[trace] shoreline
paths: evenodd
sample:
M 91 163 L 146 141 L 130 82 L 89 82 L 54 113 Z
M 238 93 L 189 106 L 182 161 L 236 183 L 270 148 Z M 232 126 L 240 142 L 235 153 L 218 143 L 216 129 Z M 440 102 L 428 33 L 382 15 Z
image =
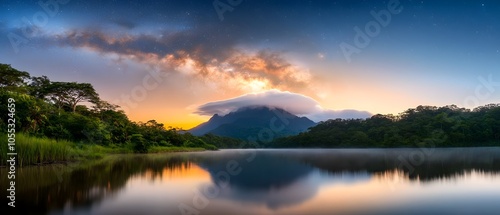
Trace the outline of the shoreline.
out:
M 74 164 L 89 161 L 94 161 L 104 159 L 111 156 L 118 155 L 153 155 L 162 154 L 177 153 L 190 152 L 194 152 L 213 151 L 201 148 L 194 148 L 190 149 L 182 147 L 171 147 L 169 148 L 173 150 L 167 150 L 159 151 L 144 153 L 107 153 L 92 157 L 88 156 L 88 157 L 83 156 L 73 160 L 46 162 L 32 164 L 24 165 L 17 165 L 18 168 L 29 167 L 33 167 L 37 166 L 39 167 L 55 165 L 61 164 L 63 165 Z M 6 168 L 10 166 L 1 164 L 0 168 Z M 168 148 L 164 148 L 162 149 L 166 149 Z
M 450 147 L 380 147 L 355 147 L 323 148 L 319 147 L 301 148 L 229 148 L 213 150 L 209 150 L 202 148 L 169 147 L 164 147 L 152 148 L 152 151 L 147 153 L 137 153 L 129 152 L 121 153 L 105 152 L 100 154 L 96 154 L 88 155 L 78 156 L 74 159 L 63 161 L 58 161 L 37 163 L 25 165 L 20 165 L 19 166 L 17 162 L 17 167 L 39 167 L 55 165 L 60 165 L 58 164 L 66 165 L 79 163 L 89 161 L 94 161 L 104 159 L 111 156 L 120 155 L 149 155 L 168 154 L 172 153 L 195 152 L 220 151 L 229 150 L 281 150 L 285 151 L 290 150 L 296 151 L 303 150 L 411 150 L 430 149 L 449 150 L 472 149 L 479 149 L 500 148 L 500 146 L 475 146 L 467 147 L 459 146 L 453 147 L 454 146 Z M 1 164 L 0 168 L 6 168 L 10 165 Z M 85 152 L 91 152 L 89 149 Z

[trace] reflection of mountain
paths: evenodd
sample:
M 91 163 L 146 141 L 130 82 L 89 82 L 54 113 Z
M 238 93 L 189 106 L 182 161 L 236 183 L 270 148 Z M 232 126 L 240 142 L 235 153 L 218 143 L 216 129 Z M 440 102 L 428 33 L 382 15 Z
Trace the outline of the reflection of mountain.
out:
M 240 165 L 242 169 L 241 173 L 230 177 L 229 183 L 229 187 L 225 189 L 220 187 L 221 191 L 217 198 L 229 199 L 233 201 L 239 201 L 260 204 L 265 204 L 268 208 L 275 209 L 304 202 L 315 196 L 322 184 L 334 182 L 337 183 L 354 183 L 366 180 L 370 178 L 368 174 L 348 173 L 337 175 L 332 174 L 328 176 L 329 181 L 324 181 L 324 177 L 318 177 L 318 172 L 314 167 L 304 163 L 296 158 L 293 153 L 291 157 L 288 153 L 280 153 L 280 151 L 268 150 L 245 151 L 235 150 L 229 150 L 215 153 L 207 153 L 196 156 L 196 163 L 210 173 L 213 183 L 218 184 L 217 173 L 226 170 L 226 165 L 231 161 L 237 161 Z
M 260 190 L 279 189 L 290 184 L 311 172 L 312 168 L 293 160 L 279 158 L 275 156 L 258 153 L 251 162 L 246 162 L 244 155 L 238 155 L 238 153 L 225 153 L 218 156 L 214 156 L 209 159 L 201 159 L 198 163 L 199 166 L 206 169 L 213 177 L 220 171 L 225 171 L 227 163 L 232 160 L 236 160 L 240 165 L 242 169 L 241 173 L 231 177 L 229 184 L 234 187 L 244 190 Z M 215 178 L 212 180 L 217 181 Z
M 217 198 L 221 198 L 247 202 L 265 204 L 270 208 L 277 208 L 286 205 L 291 205 L 302 202 L 314 196 L 318 189 L 318 184 L 305 183 L 308 175 L 312 172 L 313 168 L 291 159 L 283 158 L 269 154 L 260 152 L 256 153 L 254 158 L 251 154 L 241 154 L 229 151 L 230 152 L 220 152 L 217 156 L 211 155 L 198 159 L 197 164 L 208 171 L 211 175 L 213 183 L 220 182 L 216 177 L 217 173 L 226 170 L 226 164 L 232 160 L 237 161 L 243 170 L 238 174 L 230 177 L 228 189 L 222 189 Z M 249 161 L 245 160 L 250 157 L 254 159 Z
M 274 126 L 280 127 L 284 125 L 278 118 L 278 117 L 286 119 L 287 123 L 283 129 L 279 131 L 275 131 L 274 137 L 293 135 L 306 130 L 310 127 L 315 125 L 314 122 L 305 117 L 299 117 L 281 109 L 276 109 L 274 110 L 270 108 L 262 106 L 258 106 L 256 107 L 250 107 L 242 108 L 236 111 L 223 116 L 215 115 L 208 121 L 190 130 L 191 133 L 195 135 L 202 135 L 210 133 L 222 136 L 244 139 L 249 136 L 255 136 L 264 129 L 270 129 L 271 119 L 276 118 L 278 122 L 274 122 Z M 279 116 L 275 114 L 279 112 Z

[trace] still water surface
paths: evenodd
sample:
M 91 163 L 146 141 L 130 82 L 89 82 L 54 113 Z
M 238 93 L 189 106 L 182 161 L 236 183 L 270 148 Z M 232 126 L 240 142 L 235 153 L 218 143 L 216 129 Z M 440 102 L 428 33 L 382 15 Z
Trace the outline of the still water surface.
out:
M 500 148 L 468 148 L 464 149 L 326 149 L 262 150 L 226 150 L 207 152 L 143 155 L 126 155 L 112 156 L 103 160 L 80 164 L 18 168 L 16 212 L 20 214 L 103 214 L 163 214 L 167 215 L 186 214 L 281 214 L 285 215 L 318 214 L 500 214 Z M 4 191 L 6 182 L 2 176 L 1 187 Z M 1 169 L 1 175 L 5 175 L 5 169 Z

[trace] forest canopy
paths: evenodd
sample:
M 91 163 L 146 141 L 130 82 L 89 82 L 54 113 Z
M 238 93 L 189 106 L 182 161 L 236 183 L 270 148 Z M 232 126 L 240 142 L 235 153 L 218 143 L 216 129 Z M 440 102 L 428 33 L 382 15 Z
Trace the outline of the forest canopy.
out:
M 151 146 L 203 148 L 208 149 L 217 149 L 214 145 L 205 142 L 204 137 L 196 137 L 177 128 L 165 128 L 164 124 L 159 123 L 155 120 L 150 120 L 146 122 L 132 122 L 118 106 L 101 99 L 91 83 L 66 82 L 52 81 L 47 76 L 35 77 L 31 76 L 28 72 L 20 71 L 7 64 L 0 64 L 0 101 L 4 104 L 10 98 L 15 99 L 15 123 L 16 131 L 33 136 L 61 140 L 66 140 L 81 144 L 93 144 L 122 147 L 126 145 L 133 145 L 133 150 L 137 152 L 147 152 Z M 6 132 L 8 112 L 7 105 L 0 105 L 0 132 Z M 205 138 L 208 142 L 211 138 Z
M 334 119 L 321 122 L 307 131 L 295 136 L 278 139 L 267 145 L 269 147 L 463 147 L 486 146 L 500 146 L 500 104 L 490 104 L 470 110 L 452 105 L 442 107 L 428 106 L 420 106 L 409 109 L 397 115 L 384 115 L 378 114 L 366 119 Z

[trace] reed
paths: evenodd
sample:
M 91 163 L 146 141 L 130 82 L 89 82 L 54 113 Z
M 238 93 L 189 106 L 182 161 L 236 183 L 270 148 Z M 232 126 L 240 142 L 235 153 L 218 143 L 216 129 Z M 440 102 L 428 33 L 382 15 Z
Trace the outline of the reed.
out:
M 74 151 L 71 146 L 72 144 L 71 142 L 63 140 L 56 140 L 45 138 L 35 137 L 20 133 L 16 133 L 16 137 L 15 152 L 17 152 L 17 163 L 21 166 L 26 165 L 51 163 L 68 161 L 74 158 Z M 2 135 L 1 139 L 4 144 L 0 147 L 0 151 L 1 165 L 6 165 L 7 157 L 8 147 L 6 143 L 6 135 Z
M 121 146 L 114 145 L 104 146 L 93 144 L 82 143 L 78 144 L 68 141 L 51 139 L 44 137 L 36 137 L 21 133 L 17 133 L 16 136 L 15 152 L 17 152 L 17 165 L 22 166 L 59 163 L 60 162 L 99 159 L 111 154 L 134 154 L 133 145 L 129 143 Z M 207 150 L 207 148 L 195 147 L 154 146 L 149 149 L 149 153 L 189 152 L 194 151 L 202 151 Z M 8 151 L 7 134 L 0 134 L 0 166 L 6 166 L 9 158 L 7 155 Z

